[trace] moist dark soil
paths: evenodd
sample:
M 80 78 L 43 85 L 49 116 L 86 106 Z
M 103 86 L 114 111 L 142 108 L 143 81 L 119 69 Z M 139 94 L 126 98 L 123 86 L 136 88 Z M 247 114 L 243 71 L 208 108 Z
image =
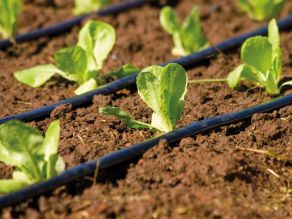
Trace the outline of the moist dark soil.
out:
M 56 24 L 65 20 L 73 17 L 74 0 L 24 0 L 22 10 L 20 16 L 18 17 L 19 25 L 18 30 L 18 34 L 29 32 L 37 29 L 42 28 Z M 114 4 L 122 0 L 113 0 L 111 4 Z M 0 38 L 1 40 L 1 35 Z
M 145 155 L 136 161 L 101 172 L 97 184 L 92 185 L 92 175 L 54 191 L 49 195 L 36 198 L 13 207 L 5 208 L 2 212 L 2 217 L 38 218 L 169 218 L 291 218 L 291 162 L 292 107 L 288 106 L 270 113 L 257 114 L 248 120 L 194 136 L 186 138 L 175 144 L 169 145 L 165 142 L 161 142 L 158 147 L 148 151 Z M 30 123 L 40 130 L 45 131 L 50 123 L 55 119 L 61 119 L 61 129 L 60 153 L 65 161 L 67 169 L 80 163 L 100 157 L 108 153 L 155 136 L 155 133 L 144 130 L 127 129 L 124 122 L 112 116 L 98 114 L 98 107 L 111 105 L 119 106 L 141 121 L 150 122 L 151 110 L 141 101 L 134 87 L 106 96 L 95 96 L 93 103 L 89 106 L 74 110 L 68 105 L 59 107 L 51 113 L 50 118 Z M 272 99 L 265 92 L 248 84 L 242 83 L 236 90 L 232 90 L 225 84 L 190 84 L 186 98 L 185 111 L 177 126 L 180 127 L 194 121 L 245 108 Z M 238 51 L 224 55 L 222 54 L 189 70 L 190 79 L 201 77 L 222 77 L 240 63 Z M 281 35 L 284 62 L 283 73 L 285 78 L 292 77 L 291 44 L 292 32 L 286 32 Z M 3 178 L 11 177 L 11 167 L 3 166 L 0 172 Z M 288 88 L 283 94 L 292 93 Z M 255 149 L 261 151 L 249 151 Z
M 289 106 L 269 113 L 257 114 L 245 121 L 183 139 L 178 143 L 170 145 L 163 141 L 156 147 L 150 150 L 137 160 L 100 172 L 97 183 L 93 185 L 92 176 L 86 177 L 56 190 L 51 193 L 2 210 L 2 218 L 231 218 L 292 218 L 291 195 L 292 174 L 291 161 L 292 107 Z M 134 86 L 106 96 L 95 96 L 92 104 L 73 110 L 70 105 L 60 106 L 51 113 L 50 118 L 29 123 L 43 132 L 55 118 L 61 120 L 61 135 L 59 151 L 66 163 L 66 168 L 71 168 L 83 162 L 101 157 L 106 154 L 142 141 L 157 134 L 146 130 L 128 129 L 123 121 L 112 116 L 98 114 L 98 107 L 107 105 L 119 106 L 137 119 L 146 122 L 150 122 L 152 112 L 139 97 Z M 21 44 L 0 53 L 0 99 L 2 103 L 2 116 L 27 110 L 71 96 L 75 85 L 56 78 L 42 88 L 34 90 L 13 82 L 12 71 L 37 64 L 48 63 L 56 50 L 76 42 L 77 26 L 72 32 L 52 39 L 43 38 L 33 43 Z M 140 67 L 165 61 L 174 58 L 170 53 L 172 46 L 171 38 L 163 32 L 158 22 L 159 7 L 151 6 L 145 7 L 112 17 L 104 18 L 107 22 L 112 23 L 117 30 L 118 40 L 114 50 L 105 65 L 105 71 L 118 67 L 125 63 L 130 62 Z M 184 113 L 177 127 L 181 127 L 191 122 L 252 106 L 273 99 L 262 90 L 248 83 L 243 83 L 233 91 L 225 84 L 189 84 Z M 250 21 L 237 9 L 232 1 L 226 1 L 224 5 L 210 1 L 204 5 L 202 1 L 198 1 L 202 11 L 202 21 L 205 22 L 204 30 L 213 44 L 264 24 Z M 239 49 L 225 54 L 220 54 L 207 61 L 201 63 L 188 70 L 189 79 L 206 78 L 223 78 L 240 63 Z M 283 79 L 292 78 L 292 31 L 281 33 L 281 42 L 283 53 Z M 0 163 L 0 179 L 11 177 L 12 167 Z M 182 17 L 190 10 L 191 1 L 183 1 L 176 7 Z M 291 12 L 291 2 L 287 4 L 284 14 Z M 237 21 L 240 29 L 234 28 L 233 20 Z M 292 93 L 288 87 L 282 94 Z M 225 29 L 218 28 L 217 23 L 224 25 Z M 148 25 L 141 25 L 146 21 Z
M 79 27 L 74 27 L 71 32 L 52 38 L 44 38 L 31 42 L 16 45 L 4 51 L 0 51 L 0 94 L 1 108 L 0 117 L 11 115 L 34 109 L 67 98 L 74 96 L 75 84 L 56 77 L 49 82 L 45 86 L 36 89 L 23 85 L 14 79 L 13 72 L 40 64 L 52 63 L 54 53 L 59 49 L 76 43 Z M 152 64 L 156 64 L 170 60 L 175 59 L 171 54 L 171 50 L 173 46 L 172 39 L 167 33 L 163 31 L 159 23 L 159 14 L 160 8 L 158 3 L 153 5 L 148 5 L 138 9 L 134 9 L 118 15 L 99 18 L 113 25 L 117 33 L 117 42 L 112 52 L 108 58 L 104 66 L 104 72 L 121 67 L 124 63 L 131 63 L 139 67 L 144 67 Z M 255 22 L 251 20 L 243 13 L 239 10 L 234 1 L 230 0 L 218 1 L 213 0 L 207 1 L 200 0 L 195 3 L 200 7 L 203 30 L 208 37 L 212 45 L 239 34 L 252 30 L 265 24 L 264 22 Z M 186 17 L 195 2 L 184 0 L 176 4 L 176 10 L 180 18 Z M 292 6 L 292 2 L 288 1 L 280 17 L 291 14 Z M 48 1 L 32 1 L 37 5 L 46 5 Z M 62 1 L 56 1 L 56 4 L 61 4 L 69 8 L 70 4 Z M 229 72 L 224 72 L 223 77 Z

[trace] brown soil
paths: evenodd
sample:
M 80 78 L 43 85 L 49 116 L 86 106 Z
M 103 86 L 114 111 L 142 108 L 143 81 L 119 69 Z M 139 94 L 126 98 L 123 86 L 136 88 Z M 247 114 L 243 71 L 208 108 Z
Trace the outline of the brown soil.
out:
M 3 210 L 2 218 L 160 218 L 292 218 L 291 197 L 291 139 L 292 134 L 291 123 L 292 106 L 288 107 L 269 113 L 255 115 L 249 120 L 184 139 L 172 146 L 162 141 L 158 147 L 148 151 L 143 157 L 134 162 L 119 166 L 100 173 L 98 183 L 92 187 L 92 178 L 85 178 L 53 192 L 49 195 L 40 197 Z M 96 96 L 91 105 L 74 110 L 69 106 L 61 106 L 52 112 L 50 118 L 30 123 L 44 132 L 50 122 L 57 118 L 61 120 L 61 130 L 60 153 L 64 159 L 68 168 L 146 139 L 156 135 L 152 132 L 131 129 L 127 129 L 124 122 L 112 116 L 98 114 L 98 107 L 109 105 L 119 106 L 141 121 L 150 122 L 151 111 L 140 99 L 134 87 L 106 96 Z M 117 67 L 129 60 L 140 67 L 170 59 L 171 40 L 161 29 L 157 22 L 158 8 L 147 6 L 142 9 L 129 12 L 113 18 L 107 18 L 117 29 L 119 38 L 115 49 L 105 66 L 106 70 Z M 180 127 L 194 121 L 245 108 L 272 99 L 266 93 L 243 82 L 236 90 L 232 90 L 225 84 L 189 84 L 184 113 L 177 126 Z M 1 52 L 0 57 L 8 57 L 5 62 L 0 59 L 0 66 L 5 65 L 5 74 L 1 76 L 0 89 L 7 84 L 9 90 L 9 76 L 14 69 L 38 63 L 46 63 L 56 49 L 71 44 L 76 40 L 74 36 L 67 35 L 53 39 L 42 39 L 34 46 L 30 44 L 22 44 L 6 52 Z M 0 92 L 0 100 L 4 101 L 3 112 L 7 106 L 6 116 L 10 110 L 14 113 L 24 110 L 19 108 L 20 101 L 27 102 L 27 110 L 52 101 L 52 93 L 60 94 L 60 83 L 62 87 L 63 97 L 54 96 L 57 100 L 71 95 L 74 85 L 56 79 L 33 95 L 31 90 L 14 83 L 15 96 L 22 92 L 28 92 L 19 99 L 14 99 L 14 106 L 6 105 L 5 89 Z M 208 61 L 201 63 L 188 71 L 190 79 L 199 78 L 220 78 L 225 76 L 240 63 L 238 50 L 233 52 L 219 55 Z M 282 33 L 281 38 L 283 53 L 283 72 L 284 78 L 292 77 L 292 31 Z M 232 31 L 229 21 L 226 31 L 213 35 L 215 43 L 246 30 Z M 0 178 L 11 177 L 12 168 L 0 163 Z M 237 13 L 240 20 L 251 23 L 245 28 L 252 28 L 262 24 L 251 22 L 233 8 L 232 13 Z M 272 156 L 244 150 L 242 148 L 252 148 L 272 152 Z M 134 25 L 140 24 L 142 19 L 148 21 L 149 25 L 138 28 Z M 189 6 L 189 1 L 185 1 L 177 9 L 182 13 L 182 8 Z M 16 59 L 30 56 L 30 63 Z M 14 63 L 10 70 L 7 61 Z M 204 22 L 215 16 L 213 12 Z M 207 34 L 211 34 L 211 24 L 209 30 L 205 30 Z M 283 94 L 292 93 L 288 88 Z M 232 7 L 231 3 L 221 10 Z M 283 157 L 275 158 L 275 154 Z M 24 56 L 20 54 L 27 50 Z M 222 19 L 228 18 L 221 15 Z
M 36 29 L 41 28 L 47 27 L 58 23 L 73 17 L 74 0 L 24 0 L 22 10 L 20 15 L 18 19 L 19 25 L 18 34 L 24 33 L 36 30 Z M 114 4 L 122 0 L 113 0 L 111 4 Z
M 76 40 L 79 27 L 75 27 L 70 33 L 53 38 L 43 38 L 32 42 L 16 45 L 5 51 L 0 51 L 0 98 L 2 109 L 0 113 L 0 117 L 4 117 L 10 115 L 26 111 L 64 99 L 73 96 L 73 91 L 77 85 L 56 77 L 41 88 L 35 89 L 23 85 L 16 81 L 12 75 L 15 71 L 40 64 L 51 63 L 53 55 L 59 49 L 74 44 Z M 101 19 L 110 23 L 115 27 L 117 34 L 117 41 L 113 51 L 107 60 L 104 67 L 104 71 L 117 68 L 126 63 L 131 63 L 140 67 L 144 67 L 153 64 L 157 64 L 174 58 L 170 52 L 173 45 L 171 37 L 162 30 L 158 21 L 160 7 L 147 5 L 142 8 L 129 11 L 115 16 L 111 16 Z M 247 18 L 245 14 L 238 9 L 234 2 L 230 0 L 219 1 L 211 0 L 207 2 L 202 0 L 195 3 L 200 7 L 203 28 L 211 43 L 215 44 L 235 35 L 243 33 L 263 25 L 265 23 L 254 22 Z M 194 3 L 190 1 L 185 0 L 176 5 L 176 10 L 180 17 L 185 17 Z M 292 7 L 292 2 L 287 2 L 281 17 L 291 13 Z M 37 1 L 39 5 L 47 5 L 42 1 Z
M 19 17 L 19 29 L 18 33 L 24 33 L 38 29 L 44 27 L 55 24 L 69 18 L 73 16 L 72 11 L 74 5 L 72 0 L 24 0 L 22 11 Z
M 17 206 L 4 209 L 3 216 L 31 218 L 57 218 L 61 217 L 84 218 L 159 218 L 286 218 L 291 217 L 291 133 L 291 119 L 292 107 L 290 106 L 270 113 L 253 115 L 252 119 L 192 137 L 182 139 L 179 143 L 168 146 L 164 143 L 148 152 L 136 162 L 108 170 L 101 174 L 97 185 L 88 187 L 91 183 L 87 178 L 55 191 L 49 196 L 43 196 Z M 112 116 L 105 116 L 98 113 L 98 106 L 112 105 L 119 106 L 136 118 L 148 123 L 152 112 L 142 101 L 134 89 L 124 90 L 112 95 L 95 97 L 92 105 L 74 110 L 67 106 L 58 107 L 48 119 L 30 123 L 41 130 L 45 130 L 50 122 L 57 118 L 61 120 L 62 131 L 60 145 L 60 152 L 66 163 L 67 168 L 74 166 L 81 162 L 93 159 L 153 136 L 152 132 L 127 129 L 124 122 Z M 191 84 L 188 89 L 184 114 L 178 125 L 180 127 L 193 121 L 245 108 L 271 99 L 266 93 L 247 84 L 242 84 L 237 90 L 230 90 L 226 84 L 207 84 L 197 85 Z M 238 53 L 231 53 L 224 55 L 219 55 L 208 62 L 203 63 L 188 71 L 191 79 L 198 77 L 222 77 L 239 63 Z M 283 75 L 292 76 L 291 53 L 292 31 L 281 34 L 284 64 Z M 271 152 L 272 156 L 243 150 L 242 148 L 253 148 Z M 7 167 L 1 169 L 1 177 L 9 177 Z M 282 156 L 278 161 L 274 154 Z M 292 93 L 289 89 L 284 93 Z

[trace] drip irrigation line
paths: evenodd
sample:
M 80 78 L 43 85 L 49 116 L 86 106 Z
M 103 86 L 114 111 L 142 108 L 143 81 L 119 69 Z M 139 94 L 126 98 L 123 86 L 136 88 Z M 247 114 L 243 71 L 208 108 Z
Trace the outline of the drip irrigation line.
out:
M 41 28 L 30 32 L 21 34 L 16 36 L 13 40 L 17 43 L 20 43 L 30 41 L 46 36 L 52 36 L 69 31 L 73 26 L 79 25 L 83 22 L 82 21 L 91 16 L 95 14 L 100 16 L 104 16 L 114 14 L 120 13 L 122 12 L 130 9 L 139 7 L 147 3 L 149 3 L 153 1 L 154 0 L 127 0 L 127 1 L 115 4 L 116 5 L 109 6 L 103 9 L 88 14 L 77 16 L 73 18 L 64 21 L 57 24 L 52 25 L 48 27 Z M 0 49 L 5 49 L 14 44 L 9 39 L 5 39 L 0 41 Z
M 123 78 L 107 84 L 100 88 L 82 95 L 77 96 L 57 102 L 51 105 L 46 106 L 30 111 L 2 118 L 0 118 L 0 124 L 8 121 L 13 119 L 17 119 L 22 121 L 27 122 L 40 119 L 50 115 L 51 112 L 58 106 L 65 104 L 71 104 L 73 108 L 76 108 L 91 102 L 94 96 L 99 94 L 106 95 L 129 86 L 135 84 L 138 73 L 130 76 Z M 211 47 L 190 55 L 161 64 L 162 66 L 168 63 L 177 63 L 181 65 L 186 68 L 192 65 L 217 54 L 219 51 L 224 52 L 236 47 L 240 46 L 247 38 L 258 35 L 263 35 L 267 34 L 267 25 L 254 31 L 241 35 L 234 37 L 220 43 L 215 46 Z M 278 22 L 279 29 L 284 30 L 292 27 L 292 16 L 288 16 Z
M 0 208 L 15 204 L 40 195 L 80 178 L 95 172 L 97 162 L 100 170 L 105 169 L 124 162 L 132 160 L 132 159 L 142 155 L 147 150 L 157 145 L 161 139 L 165 139 L 169 143 L 173 143 L 185 137 L 193 136 L 204 131 L 206 131 L 229 124 L 244 120 L 250 118 L 253 114 L 267 112 L 280 108 L 287 105 L 292 104 L 292 94 L 261 104 L 235 112 L 226 114 L 203 120 L 194 122 L 186 126 L 152 139 L 108 154 L 102 157 L 98 160 L 89 161 L 67 170 L 65 172 L 46 181 L 38 184 L 34 184 L 30 186 L 5 196 L 0 197 Z

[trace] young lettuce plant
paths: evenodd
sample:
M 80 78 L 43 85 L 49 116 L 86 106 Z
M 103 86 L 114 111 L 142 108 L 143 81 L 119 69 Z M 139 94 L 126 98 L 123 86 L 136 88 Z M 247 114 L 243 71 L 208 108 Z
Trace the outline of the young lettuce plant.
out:
M 103 107 L 99 108 L 99 112 L 109 115 L 114 115 L 126 121 L 128 127 L 130 128 L 147 129 L 158 130 L 162 132 L 167 132 L 172 131 L 175 127 L 177 122 L 181 116 L 184 108 L 184 97 L 187 91 L 187 74 L 183 67 L 175 63 L 171 63 L 163 67 L 154 65 L 143 69 L 139 74 L 136 81 L 139 95 L 142 99 L 153 111 L 151 124 L 143 123 L 132 118 L 124 111 L 117 107 Z
M 265 88 L 266 92 L 271 95 L 275 95 L 279 94 L 282 87 L 288 85 L 292 85 L 292 80 L 286 82 L 279 86 L 281 76 L 282 66 L 282 54 L 280 46 L 280 39 L 279 32 L 275 18 L 269 23 L 268 32 L 268 37 L 258 36 L 247 39 L 244 43 L 241 49 L 241 59 L 243 60 L 243 64 L 240 65 L 228 75 L 227 79 L 218 79 L 196 80 L 191 80 L 190 83 L 213 82 L 227 82 L 231 88 L 235 88 L 240 80 L 245 80 L 249 81 L 253 83 L 257 86 Z
M 89 13 L 93 11 L 99 10 L 101 8 L 107 5 L 112 1 L 108 0 L 75 0 L 75 8 L 73 10 L 73 14 L 78 15 Z
M 188 55 L 195 52 L 203 49 L 209 46 L 207 38 L 203 35 L 201 29 L 199 13 L 198 8 L 194 7 L 189 16 L 185 20 L 182 25 L 179 24 L 178 19 L 173 9 L 169 6 L 164 6 L 160 13 L 160 21 L 161 25 L 167 33 L 172 35 L 175 47 L 171 50 L 173 55 L 182 56 Z
M 76 45 L 59 50 L 54 57 L 56 65 L 49 64 L 36 66 L 31 68 L 15 72 L 14 75 L 17 80 L 31 87 L 39 87 L 45 83 L 56 74 L 68 80 L 77 82 L 80 86 L 74 91 L 77 95 L 96 89 L 99 85 L 105 83 L 105 80 L 100 73 L 100 68 L 101 70 L 104 61 L 112 49 L 115 42 L 115 32 L 112 26 L 103 22 L 97 21 L 89 21 L 80 31 L 77 45 Z
M 0 126 L 0 161 L 5 163 L 5 164 L 14 166 L 15 168 L 13 172 L 12 179 L 0 179 L 0 193 L 7 193 L 15 191 L 28 185 L 41 182 L 50 179 L 50 178 L 59 174 L 64 171 L 65 167 L 63 159 L 58 154 L 58 148 L 60 133 L 60 128 L 59 121 L 57 120 L 51 123 L 46 132 L 45 137 L 37 130 L 22 122 L 14 120 L 1 125 Z
M 17 29 L 18 21 L 17 23 L 17 18 L 21 11 L 22 4 L 22 0 L 1 0 L 0 3 L 0 33 L 4 38 L 8 38 L 13 36 L 16 33 Z
M 279 14 L 283 7 L 285 2 L 285 0 L 237 0 L 239 5 L 243 11 L 245 11 L 252 19 L 260 21 L 270 19 L 275 17 Z

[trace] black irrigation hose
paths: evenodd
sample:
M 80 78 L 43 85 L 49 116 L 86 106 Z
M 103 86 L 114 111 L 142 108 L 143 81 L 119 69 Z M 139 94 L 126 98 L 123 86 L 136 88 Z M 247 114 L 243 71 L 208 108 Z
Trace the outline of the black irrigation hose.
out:
M 75 96 L 71 98 L 60 101 L 51 105 L 42 107 L 31 111 L 18 114 L 6 117 L 0 119 L 0 124 L 13 119 L 16 119 L 27 122 L 43 118 L 49 115 L 57 106 L 65 104 L 71 104 L 73 108 L 79 107 L 92 101 L 93 96 L 100 94 L 104 94 L 105 95 L 127 87 L 127 86 L 135 84 L 136 80 L 137 74 L 117 80 L 108 84 L 103 87 L 79 96 Z M 207 58 L 216 54 L 220 51 L 224 52 L 233 48 L 237 47 L 243 43 L 247 38 L 258 35 L 265 35 L 267 32 L 267 27 L 265 26 L 254 31 L 241 35 L 234 37 L 216 45 L 217 46 L 210 47 L 206 49 L 188 56 L 183 57 L 169 62 L 181 64 L 182 66 L 187 67 L 202 60 Z M 288 16 L 278 22 L 279 29 L 282 30 L 287 29 L 292 27 L 292 16 Z
M 102 157 L 98 160 L 92 160 L 74 167 L 55 177 L 54 177 L 47 181 L 27 187 L 16 192 L 0 197 L 0 208 L 15 204 L 40 195 L 84 176 L 94 173 L 98 163 L 99 170 L 105 169 L 132 159 L 141 155 L 147 150 L 157 145 L 160 139 L 166 139 L 169 144 L 177 141 L 184 137 L 191 136 L 209 130 L 232 123 L 234 123 L 249 118 L 256 113 L 260 113 L 274 110 L 287 105 L 292 104 L 292 94 L 285 96 L 263 104 L 258 105 L 235 112 L 226 114 L 203 120 L 194 122 L 186 126 L 153 139 L 140 143 L 134 145 L 108 154 Z
M 102 16 L 113 14 L 115 14 L 128 10 L 132 8 L 139 7 L 147 3 L 149 3 L 153 1 L 154 0 L 127 0 L 127 1 L 110 6 L 92 13 L 79 16 L 72 18 L 51 26 L 35 30 L 34 31 L 18 35 L 14 38 L 17 43 L 25 42 L 34 40 L 41 37 L 48 36 L 52 36 L 60 34 L 70 30 L 73 26 L 80 25 L 84 19 L 95 14 Z M 11 41 L 9 39 L 5 39 L 0 41 L 0 49 L 5 49 L 12 45 Z

